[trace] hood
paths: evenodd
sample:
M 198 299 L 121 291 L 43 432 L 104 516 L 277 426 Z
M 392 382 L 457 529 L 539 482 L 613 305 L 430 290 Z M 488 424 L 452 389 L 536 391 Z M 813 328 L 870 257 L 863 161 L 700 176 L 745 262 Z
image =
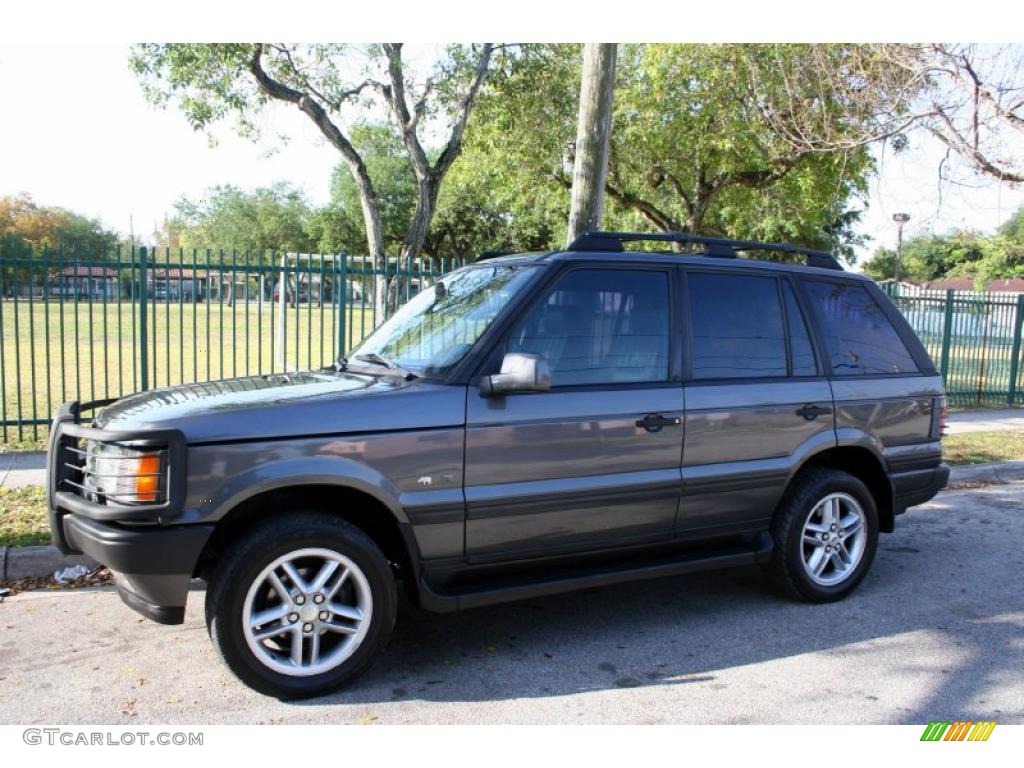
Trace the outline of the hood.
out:
M 461 423 L 464 419 L 464 388 L 447 386 L 425 380 L 406 381 L 396 377 L 336 372 L 329 370 L 246 377 L 157 389 L 124 397 L 99 412 L 94 421 L 96 427 L 114 430 L 180 429 L 189 443 L 217 442 L 356 432 L 377 432 L 392 429 L 433 428 Z

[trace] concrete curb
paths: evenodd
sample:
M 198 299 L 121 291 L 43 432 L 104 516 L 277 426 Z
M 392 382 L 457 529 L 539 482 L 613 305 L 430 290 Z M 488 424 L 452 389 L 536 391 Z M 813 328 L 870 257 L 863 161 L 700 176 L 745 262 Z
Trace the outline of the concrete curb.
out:
M 949 485 L 974 482 L 1003 483 L 1024 479 L 1024 459 L 1003 462 L 953 467 L 950 474 Z
M 16 547 L 4 547 L 0 549 L 0 581 L 11 581 L 26 578 L 40 578 L 51 575 L 56 571 L 67 567 L 82 564 L 92 569 L 97 565 L 92 559 L 84 555 L 65 555 L 52 545 Z

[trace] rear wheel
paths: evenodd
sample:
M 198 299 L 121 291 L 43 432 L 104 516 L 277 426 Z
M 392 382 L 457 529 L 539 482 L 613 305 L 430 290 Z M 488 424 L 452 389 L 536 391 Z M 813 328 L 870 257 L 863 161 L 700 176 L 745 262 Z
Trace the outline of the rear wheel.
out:
M 207 621 L 214 644 L 233 673 L 254 690 L 281 698 L 310 697 L 336 688 L 365 671 L 385 647 L 393 628 L 397 607 L 395 581 L 383 553 L 365 533 L 343 520 L 317 513 L 298 511 L 261 526 L 235 545 L 219 562 L 207 593 Z
M 841 599 L 851 592 L 865 576 L 874 558 L 878 535 L 878 514 L 872 495 L 862 481 L 846 472 L 825 468 L 811 468 L 800 473 L 790 487 L 772 523 L 773 557 L 767 570 L 774 582 L 790 595 L 814 602 L 827 602 Z

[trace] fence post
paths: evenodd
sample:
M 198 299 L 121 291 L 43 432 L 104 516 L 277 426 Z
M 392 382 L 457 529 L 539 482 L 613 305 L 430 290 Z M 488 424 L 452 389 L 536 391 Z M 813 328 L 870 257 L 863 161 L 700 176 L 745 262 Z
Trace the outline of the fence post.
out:
M 943 379 L 944 384 L 947 382 L 951 344 L 953 316 L 954 298 L 955 293 L 953 289 L 947 289 L 946 296 L 942 344 L 940 362 L 940 373 Z
M 337 361 L 341 359 L 346 353 L 346 341 L 348 304 L 347 267 L 348 253 L 340 253 L 336 262 L 337 273 L 338 307 L 338 319 L 337 323 L 338 333 Z
M 1009 389 L 1007 401 L 1010 406 L 1015 405 L 1017 385 L 1019 370 L 1019 360 L 1021 348 L 1022 326 L 1024 322 L 1024 294 L 1018 294 L 1017 298 L 1010 368 Z
M 148 300 L 147 249 L 144 245 L 139 248 L 139 338 L 140 376 L 141 391 L 148 390 Z

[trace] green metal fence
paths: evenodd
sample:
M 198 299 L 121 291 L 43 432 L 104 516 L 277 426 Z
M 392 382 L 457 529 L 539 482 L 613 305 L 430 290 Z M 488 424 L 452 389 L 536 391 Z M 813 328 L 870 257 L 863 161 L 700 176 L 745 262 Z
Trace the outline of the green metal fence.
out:
M 885 288 L 924 343 L 944 378 L 950 405 L 957 407 L 999 406 L 1016 405 L 1024 401 L 1021 365 L 1021 337 L 1024 320 L 1024 295 L 969 291 L 911 289 L 890 285 Z
M 458 264 L 443 260 L 416 264 L 413 269 L 399 269 L 394 260 L 378 271 L 365 258 L 339 254 L 291 254 L 213 250 L 177 250 L 137 247 L 94 256 L 60 250 L 0 252 L 0 447 L 38 447 L 45 439 L 50 418 L 58 405 L 69 400 L 89 401 L 116 397 L 147 389 L 240 376 L 319 368 L 330 364 L 369 334 L 381 318 L 373 294 L 378 277 L 391 287 L 392 303 L 400 304 Z
M 45 438 L 51 414 L 62 401 L 107 399 L 146 389 L 239 376 L 312 369 L 328 365 L 361 341 L 381 320 L 374 298 L 374 284 L 380 277 L 401 303 L 459 263 L 443 261 L 418 263 L 413 269 L 399 269 L 394 261 L 378 272 L 364 258 L 338 254 L 291 254 L 213 250 L 176 250 L 139 247 L 96 256 L 58 250 L 0 252 L 0 447 L 38 447 Z M 919 335 L 943 373 L 951 405 L 958 407 L 1016 405 L 1024 401 L 1021 338 L 1024 319 L 1024 295 L 901 288 L 888 285 L 886 289 Z

